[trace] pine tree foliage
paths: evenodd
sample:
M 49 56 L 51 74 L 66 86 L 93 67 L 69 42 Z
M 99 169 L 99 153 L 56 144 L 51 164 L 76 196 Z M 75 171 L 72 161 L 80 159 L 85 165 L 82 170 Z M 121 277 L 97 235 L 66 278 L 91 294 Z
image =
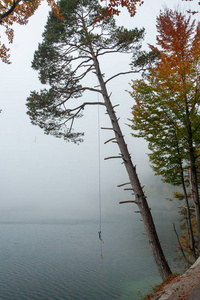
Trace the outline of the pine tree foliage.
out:
M 39 45 L 38 49 L 35 53 L 32 67 L 39 72 L 39 78 L 42 84 L 49 85 L 49 89 L 45 89 L 39 92 L 33 91 L 27 101 L 28 113 L 33 124 L 38 125 L 48 134 L 52 134 L 58 137 L 64 137 L 66 141 L 81 142 L 83 133 L 73 131 L 73 124 L 75 119 L 83 116 L 83 108 L 93 103 L 82 103 L 72 109 L 74 101 L 82 96 L 85 91 L 90 91 L 102 93 L 100 89 L 96 87 L 82 84 L 83 80 L 87 83 L 88 74 L 93 74 L 95 70 L 92 58 L 93 53 L 97 58 L 107 54 L 116 53 L 129 53 L 135 49 L 139 49 L 144 32 L 144 29 L 138 29 L 128 30 L 123 27 L 117 27 L 114 18 L 110 15 L 100 23 L 94 23 L 94 17 L 97 11 L 103 14 L 103 9 L 99 9 L 98 1 L 94 0 L 90 1 L 82 0 L 60 1 L 61 12 L 64 18 L 64 21 L 59 20 L 54 14 L 50 13 L 43 35 L 43 42 Z M 117 73 L 112 76 L 116 77 Z

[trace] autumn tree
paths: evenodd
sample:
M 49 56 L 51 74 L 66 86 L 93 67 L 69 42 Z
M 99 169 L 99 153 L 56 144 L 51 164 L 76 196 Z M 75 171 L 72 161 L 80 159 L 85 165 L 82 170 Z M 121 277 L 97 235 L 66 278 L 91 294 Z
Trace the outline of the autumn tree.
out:
M 42 1 L 43 0 L 0 0 L 0 26 L 5 29 L 5 33 L 7 36 L 9 44 L 13 42 L 14 34 L 13 26 L 16 22 L 17 23 L 21 25 L 26 25 L 28 22 L 29 18 L 33 15 L 40 5 Z M 9 49 L 5 44 L 0 41 L 0 56 L 1 60 L 5 63 L 10 63 L 9 58 L 10 57 L 9 53 Z M 62 17 L 60 13 L 59 12 L 59 8 L 54 0 L 47 0 L 48 5 L 50 6 L 52 11 L 58 18 L 62 19 Z
M 100 0 L 106 7 L 104 11 L 99 14 L 98 12 L 95 17 L 95 21 L 99 21 L 107 17 L 107 15 L 111 14 L 115 15 L 119 15 L 121 11 L 120 10 L 120 6 L 121 8 L 125 7 L 128 10 L 129 14 L 131 17 L 135 16 L 137 7 L 138 5 L 140 6 L 142 5 L 144 1 L 142 0 L 104 0 Z
M 57 137 L 62 137 L 67 141 L 80 142 L 83 133 L 74 131 L 74 123 L 76 119 L 82 116 L 88 105 L 102 105 L 106 110 L 111 122 L 111 127 L 107 128 L 115 135 L 106 142 L 112 141 L 116 142 L 120 150 L 120 154 L 116 156 L 122 159 L 128 174 L 130 182 L 130 189 L 134 192 L 135 198 L 129 202 L 137 204 L 142 218 L 151 249 L 161 277 L 165 279 L 172 273 L 166 260 L 161 247 L 148 203 L 130 156 L 129 152 L 119 125 L 118 120 L 107 89 L 107 84 L 113 79 L 119 76 L 133 72 L 130 70 L 124 70 L 108 78 L 102 73 L 99 59 L 106 55 L 110 55 L 110 61 L 112 58 L 114 63 L 114 53 L 127 55 L 140 48 L 144 33 L 143 29 L 137 29 L 128 30 L 123 27 L 117 27 L 114 19 L 112 15 L 108 15 L 100 24 L 93 21 L 95 15 L 99 8 L 98 0 L 75 0 L 67 1 L 61 0 L 60 5 L 64 20 L 62 22 L 51 13 L 49 16 L 43 35 L 43 42 L 39 45 L 38 49 L 35 53 L 32 67 L 39 72 L 39 76 L 41 83 L 49 85 L 49 89 L 44 89 L 40 92 L 32 91 L 27 101 L 28 114 L 32 123 L 39 126 L 44 129 L 45 133 L 53 135 Z M 76 101 L 83 95 L 84 91 L 90 91 L 101 95 L 102 101 L 85 102 L 76 104 Z M 91 75 L 98 79 L 98 86 L 92 84 Z M 115 156 L 108 158 L 115 158 Z
M 126 8 L 128 11 L 130 16 L 132 17 L 136 14 L 138 6 L 142 6 L 140 5 L 144 4 L 145 0 L 99 0 L 104 4 L 106 5 L 106 9 L 104 13 L 100 15 L 97 15 L 95 19 L 98 20 L 100 20 L 106 17 L 107 14 L 119 15 L 121 12 L 121 8 Z M 189 9 L 186 11 L 191 14 L 195 14 L 200 12 L 198 10 L 190 9 Z M 181 0 L 184 2 L 193 2 L 193 0 Z M 198 2 L 198 5 L 200 5 L 200 2 Z
M 106 9 L 102 16 L 101 14 L 101 19 L 106 17 L 107 14 L 119 15 L 121 12 L 121 8 L 125 8 L 128 10 L 129 14 L 131 17 L 135 16 L 135 15 L 137 11 L 137 7 L 142 5 L 145 1 L 146 0 L 99 0 L 102 2 L 106 5 Z M 192 9 L 190 9 L 186 12 L 193 14 L 199 13 L 200 12 Z M 193 0 L 181 0 L 184 2 L 193 2 Z M 98 15 L 97 18 L 99 20 L 100 15 Z M 200 2 L 198 2 L 198 5 L 200 5 Z
M 143 79 L 134 81 L 132 85 L 133 90 L 131 94 L 136 101 L 133 110 L 132 129 L 137 132 L 132 135 L 145 138 L 148 142 L 149 148 L 151 152 L 149 155 L 153 168 L 156 174 L 161 175 L 164 181 L 177 186 L 182 185 L 187 206 L 187 216 L 190 224 L 191 246 L 195 258 L 199 255 L 200 247 L 200 211 L 199 192 L 198 169 L 198 162 L 200 142 L 200 117 L 199 110 L 200 88 L 199 60 L 200 56 L 200 25 L 191 20 L 191 16 L 187 17 L 182 13 L 165 8 L 160 14 L 157 20 L 157 48 L 151 45 L 149 54 L 144 52 L 137 56 L 137 61 L 132 65 L 147 68 L 143 75 Z M 196 212 L 198 239 L 198 253 L 196 254 L 194 249 L 195 245 L 194 238 L 192 232 L 188 195 L 188 186 L 190 189 L 190 194 L 195 206 Z M 189 180 L 186 181 L 185 172 L 189 173 Z

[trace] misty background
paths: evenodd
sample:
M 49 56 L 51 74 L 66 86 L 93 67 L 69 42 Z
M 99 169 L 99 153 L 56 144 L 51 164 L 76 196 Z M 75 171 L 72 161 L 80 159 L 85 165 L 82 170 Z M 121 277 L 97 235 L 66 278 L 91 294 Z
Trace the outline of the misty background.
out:
M 15 32 L 14 43 L 10 47 L 11 60 L 12 64 L 8 65 L 1 62 L 0 87 L 0 108 L 2 112 L 0 116 L 0 138 L 1 144 L 0 155 L 0 221 L 21 221 L 45 219 L 90 219 L 99 220 L 99 202 L 98 198 L 99 186 L 99 158 L 98 135 L 98 107 L 85 107 L 84 116 L 75 122 L 75 128 L 85 132 L 84 142 L 79 145 L 75 145 L 49 135 L 44 134 L 42 129 L 32 125 L 26 112 L 26 99 L 33 90 L 39 91 L 43 87 L 39 81 L 37 72 L 30 68 L 34 53 L 42 39 L 41 35 L 44 29 L 49 9 L 45 1 L 26 26 L 14 25 Z M 155 177 L 149 165 L 147 153 L 148 149 L 145 141 L 131 137 L 131 129 L 126 125 L 131 117 L 131 108 L 134 102 L 126 90 L 131 90 L 130 81 L 141 76 L 138 74 L 115 78 L 108 86 L 108 90 L 112 94 L 111 99 L 114 104 L 121 104 L 116 109 L 117 116 L 120 117 L 120 124 L 134 164 L 136 165 L 141 183 L 146 186 L 145 190 L 148 197 L 148 201 L 154 215 L 169 212 L 169 216 L 174 216 L 174 208 L 177 204 L 164 200 L 171 195 L 171 187 L 161 184 L 159 178 Z M 111 143 L 104 145 L 105 141 L 113 136 L 111 131 L 101 130 L 100 141 L 101 145 L 100 154 L 101 180 L 102 218 L 117 218 L 121 216 L 128 218 L 138 218 L 133 212 L 137 207 L 129 204 L 119 205 L 119 201 L 130 200 L 134 198 L 130 193 L 116 186 L 129 181 L 124 167 L 118 159 L 104 161 L 105 157 L 118 155 L 119 151 L 116 145 Z M 125 8 L 117 19 L 117 24 L 130 28 L 137 27 L 146 29 L 146 35 L 143 44 L 146 49 L 148 43 L 155 44 L 156 38 L 156 17 L 164 5 L 173 9 L 178 7 L 182 10 L 191 9 L 198 9 L 197 1 L 187 2 L 172 0 L 165 2 L 158 0 L 147 1 L 138 8 L 136 17 L 130 18 Z M 129 67 L 130 55 L 116 55 L 103 58 L 101 68 L 107 78 L 119 71 L 126 71 Z M 100 107 L 100 127 L 110 127 L 108 118 L 103 107 Z M 94 93 L 84 93 L 82 101 L 98 101 L 98 96 Z M 3 43 L 6 38 L 0 27 L 0 33 Z

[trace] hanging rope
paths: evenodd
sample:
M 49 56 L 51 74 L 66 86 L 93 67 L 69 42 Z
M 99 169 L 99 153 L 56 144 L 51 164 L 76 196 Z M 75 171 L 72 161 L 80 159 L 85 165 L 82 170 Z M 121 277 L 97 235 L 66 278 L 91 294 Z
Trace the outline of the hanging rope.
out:
M 100 134 L 100 109 L 98 104 L 98 168 L 99 172 L 98 177 L 99 181 L 98 182 L 98 192 L 99 210 L 99 231 L 98 233 L 99 235 L 99 239 L 102 243 L 103 242 L 102 237 L 102 216 L 101 218 L 102 212 L 102 207 L 101 190 L 101 151 Z M 98 95 L 98 103 L 99 101 L 99 93 Z
M 99 189 L 99 194 L 98 192 L 99 198 L 99 230 L 98 235 L 99 233 L 99 240 L 103 243 L 105 242 L 102 239 L 101 225 L 102 221 L 101 214 L 102 216 L 102 207 L 101 190 L 101 144 L 100 127 L 100 105 L 98 105 L 98 159 L 99 179 L 99 185 L 98 183 Z M 101 25 L 101 34 L 103 34 L 103 22 Z M 100 102 L 99 99 L 99 92 L 98 95 L 98 103 Z M 102 248 L 101 251 L 101 256 L 103 259 L 102 252 Z M 106 2 L 106 7 L 107 5 L 107 0 Z M 97 86 L 98 84 L 98 79 L 97 81 Z
M 99 169 L 98 180 L 99 178 L 98 187 L 99 191 L 98 189 L 99 213 L 99 230 L 98 232 L 99 238 L 101 245 L 101 275 L 103 278 L 103 246 L 104 242 L 102 238 L 102 206 L 101 187 L 101 145 L 100 126 L 100 105 L 98 105 L 98 126 L 98 171 Z M 103 34 L 103 26 L 101 26 L 101 34 Z M 99 92 L 98 95 L 98 103 L 100 102 L 99 99 Z M 97 81 L 97 87 L 98 85 L 98 79 Z
M 98 182 L 98 192 L 99 210 L 99 229 L 98 233 L 100 242 L 101 242 L 101 275 L 103 278 L 103 253 L 102 246 L 104 242 L 102 238 L 102 215 L 102 206 L 101 189 L 101 150 L 100 127 L 100 108 L 98 104 L 98 168 L 99 172 L 98 177 L 99 181 Z M 99 93 L 98 95 L 98 103 L 99 101 Z

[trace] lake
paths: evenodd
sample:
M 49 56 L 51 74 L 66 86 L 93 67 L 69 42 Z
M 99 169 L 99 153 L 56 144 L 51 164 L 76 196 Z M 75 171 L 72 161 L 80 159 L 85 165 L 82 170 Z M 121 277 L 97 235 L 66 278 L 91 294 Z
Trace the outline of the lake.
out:
M 124 299 L 139 299 L 149 291 L 153 285 L 161 281 L 155 265 L 145 236 L 142 222 L 135 221 L 134 214 L 132 219 L 120 217 L 115 220 L 102 220 L 102 234 L 103 244 L 99 239 L 98 235 L 99 225 L 97 220 L 56 220 L 16 222 L 0 222 L 0 299 L 11 299 L 78 299 Z M 160 223 L 159 230 L 161 234 L 164 249 L 171 266 L 177 267 L 173 260 L 175 256 L 173 244 L 175 239 L 171 229 L 167 228 L 163 217 Z

